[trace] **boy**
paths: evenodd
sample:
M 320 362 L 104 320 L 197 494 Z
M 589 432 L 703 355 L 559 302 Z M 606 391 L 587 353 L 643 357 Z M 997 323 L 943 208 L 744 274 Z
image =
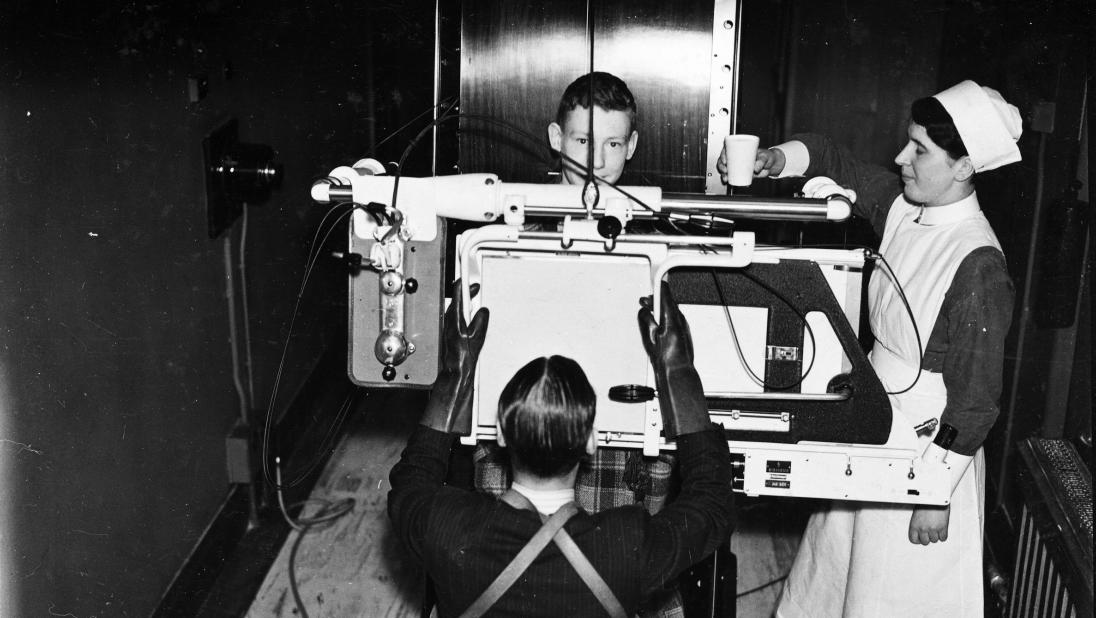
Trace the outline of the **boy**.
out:
M 613 184 L 620 179 L 626 163 L 634 154 L 638 140 L 636 125 L 637 106 L 633 95 L 621 79 L 606 72 L 594 72 L 579 77 L 566 88 L 561 98 L 555 120 L 547 128 L 549 143 L 562 157 L 561 183 L 581 185 L 586 183 L 586 169 L 582 166 L 588 159 L 590 147 L 590 109 L 593 108 L 593 172 L 600 179 Z M 645 460 L 635 449 L 600 448 L 580 470 L 575 490 L 577 503 L 589 512 L 595 513 L 605 509 L 641 502 L 653 514 L 661 509 L 666 500 L 673 460 L 671 454 Z M 480 445 L 475 454 L 476 489 L 500 495 L 511 485 L 505 456 L 493 445 Z
M 547 127 L 550 146 L 561 155 L 561 171 L 559 183 L 583 186 L 587 181 L 585 163 L 590 159 L 592 140 L 592 172 L 603 181 L 615 184 L 622 176 L 626 162 L 633 156 L 638 142 L 636 125 L 637 107 L 634 96 L 620 78 L 606 72 L 594 72 L 579 77 L 568 86 L 561 97 L 556 117 Z M 675 459 L 672 454 L 666 453 L 654 458 L 644 458 L 639 450 L 602 447 L 591 454 L 579 468 L 574 490 L 576 503 L 590 514 L 641 502 L 650 515 L 658 513 L 666 503 Z M 500 496 L 511 484 L 510 470 L 505 453 L 496 445 L 480 445 L 473 454 L 476 489 Z M 674 590 L 668 590 L 664 599 L 655 599 L 661 617 L 680 615 L 680 602 Z M 593 108 L 593 138 L 590 137 L 590 112 Z
M 634 97 L 622 80 L 608 73 L 594 72 L 578 78 L 567 87 L 561 98 L 555 122 L 548 124 L 549 142 L 554 151 L 560 153 L 562 160 L 561 183 L 582 186 L 586 181 L 586 164 L 590 150 L 590 99 L 593 95 L 593 174 L 606 182 L 615 183 L 620 179 L 626 162 L 633 156 L 638 142 L 638 132 L 635 125 L 637 109 Z

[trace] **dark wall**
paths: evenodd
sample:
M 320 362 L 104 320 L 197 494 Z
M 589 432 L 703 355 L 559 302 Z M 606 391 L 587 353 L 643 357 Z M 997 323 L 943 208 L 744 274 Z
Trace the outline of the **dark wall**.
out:
M 785 96 L 788 80 L 789 41 L 793 8 L 784 0 L 751 0 L 742 3 L 738 23 L 740 28 L 738 127 L 738 133 L 758 135 L 763 145 L 776 144 L 784 136 Z
M 884 165 L 891 162 L 904 141 L 909 104 L 915 99 L 935 91 L 940 60 L 940 42 L 944 17 L 942 1 L 874 2 L 870 0 L 850 0 L 846 2 L 794 2 L 790 27 L 784 128 L 788 135 L 799 132 L 823 130 L 864 158 Z
M 1088 304 L 1079 312 L 1085 257 L 1084 248 L 1091 224 L 1084 120 L 1090 109 L 1094 8 L 1091 2 L 1060 0 L 1037 3 L 998 0 L 994 2 L 958 2 L 950 13 L 945 31 L 941 77 L 944 82 L 956 82 L 964 75 L 999 88 L 1025 115 L 1025 133 L 1019 143 L 1024 161 L 982 178 L 977 186 L 987 214 L 1002 243 L 1017 293 L 1002 406 L 1003 416 L 989 442 L 991 482 L 999 490 L 993 498 L 994 505 L 1017 516 L 1019 495 L 1011 486 L 1020 462 L 1014 456 L 1017 442 L 1032 436 L 1077 440 L 1086 430 L 1077 423 L 1067 432 L 1067 419 L 1087 419 L 1088 445 L 1091 450 L 1091 348 L 1085 333 L 1092 319 Z M 1077 181 L 1081 192 L 1066 191 Z
M 433 2 L 291 2 L 115 3 L 115 8 L 10 0 L 0 8 L 0 408 L 0 615 L 148 615 L 227 494 L 224 437 L 245 413 L 265 409 L 312 238 L 323 212 L 307 198 L 311 179 L 369 153 L 373 144 L 430 107 Z M 901 143 L 908 101 L 970 76 L 999 88 L 1027 117 L 1038 100 L 1057 102 L 1061 122 L 1043 138 L 1030 130 L 1021 142 L 1026 161 L 988 191 L 1003 195 L 989 215 L 1003 238 L 1019 293 L 1027 282 L 1038 198 L 1049 205 L 1070 176 L 1085 64 L 1093 46 L 1078 33 L 1091 23 L 1090 7 L 1080 2 L 790 2 L 746 0 L 742 23 L 773 29 L 759 47 L 744 40 L 740 122 L 776 139 L 803 128 L 832 132 L 865 158 L 888 164 Z M 268 203 L 249 207 L 246 237 L 240 221 L 216 241 L 207 237 L 200 140 L 228 116 L 238 117 L 242 141 L 273 145 L 286 174 Z M 344 354 L 345 289 L 341 273 L 321 262 L 307 291 L 276 410 L 284 410 L 324 353 Z M 1007 401 L 995 448 L 1003 455 L 1020 436 L 1043 430 L 1043 406 L 1056 359 L 1039 355 L 1048 333 L 1030 328 L 1016 401 Z M 235 331 L 240 357 L 233 363 L 226 275 L 233 275 L 235 311 L 241 312 L 240 245 L 247 274 L 249 343 Z M 381 161 L 398 160 L 409 135 L 404 134 L 375 148 Z M 197 103 L 187 98 L 189 76 L 205 76 L 209 93 Z M 407 172 L 422 176 L 429 168 L 429 151 L 422 147 L 408 161 Z M 1073 356 L 1090 359 L 1086 335 Z M 1041 182 L 1037 166 L 1041 140 L 1045 155 Z
M 488 116 L 517 126 L 526 136 L 472 119 L 461 120 L 460 169 L 470 172 L 494 172 L 507 182 L 546 182 L 559 168 L 559 161 L 551 156 L 547 141 L 547 125 L 555 119 L 560 97 L 569 83 L 590 70 L 590 51 L 587 41 L 588 27 L 585 3 L 563 0 L 535 3 L 499 2 L 495 0 L 466 0 L 462 3 L 463 17 L 459 87 L 463 113 Z M 703 2 L 670 3 L 659 0 L 606 0 L 590 3 L 594 46 L 593 61 L 595 70 L 610 72 L 622 79 L 636 98 L 639 139 L 636 153 L 625 168 L 622 185 L 657 185 L 668 191 L 704 192 L 712 43 L 712 6 Z M 729 131 L 730 118 L 726 116 L 720 135 Z M 719 33 L 732 39 L 733 30 Z
M 377 3 L 365 8 L 337 2 L 213 2 L 199 3 L 116 3 L 109 10 L 71 3 L 5 2 L 0 15 L 0 426 L 0 615 L 148 616 L 227 495 L 225 436 L 243 415 L 266 408 L 312 237 L 323 211 L 307 198 L 311 179 L 368 153 L 371 142 L 430 106 L 433 7 Z M 201 141 L 229 115 L 239 118 L 241 141 L 273 145 L 285 171 L 281 188 L 264 204 L 249 207 L 246 238 L 240 221 L 215 241 L 207 236 Z M 305 295 L 276 409 L 284 410 L 324 353 L 344 354 L 345 286 L 342 273 L 321 262 Z M 232 275 L 237 313 L 243 301 L 239 264 L 243 242 L 250 342 L 244 340 L 243 316 L 232 334 L 225 275 Z M 204 76 L 209 92 L 197 103 L 188 99 L 188 76 Z M 370 50 L 369 27 L 377 24 L 378 50 Z M 233 334 L 240 354 L 234 368 L 230 345 Z M 385 145 L 387 151 L 403 149 L 396 140 Z M 382 71 L 370 71 L 374 53 Z

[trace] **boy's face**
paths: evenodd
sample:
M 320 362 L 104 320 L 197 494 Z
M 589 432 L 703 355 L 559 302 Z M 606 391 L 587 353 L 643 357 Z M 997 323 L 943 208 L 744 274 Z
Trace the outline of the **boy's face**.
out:
M 624 111 L 610 111 L 595 105 L 593 118 L 594 126 L 593 171 L 596 176 L 608 182 L 616 183 L 623 173 L 625 162 L 631 158 L 636 148 L 638 132 L 632 129 L 628 113 Z M 589 109 L 578 106 L 567 114 L 562 127 L 554 121 L 548 128 L 550 144 L 555 150 L 585 166 L 588 159 L 589 123 Z M 563 162 L 562 183 L 580 185 L 585 182 L 585 167 L 576 167 L 565 158 Z

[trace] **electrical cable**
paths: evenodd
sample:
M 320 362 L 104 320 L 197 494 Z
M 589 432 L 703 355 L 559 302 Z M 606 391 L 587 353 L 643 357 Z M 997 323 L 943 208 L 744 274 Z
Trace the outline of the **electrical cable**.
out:
M 869 246 L 856 244 L 844 245 L 819 244 L 817 245 L 801 245 L 801 248 L 809 248 L 828 249 L 832 248 L 845 249 L 859 249 L 864 251 L 869 259 L 880 260 L 887 271 L 890 280 L 893 284 L 905 309 L 917 343 L 918 357 L 917 371 L 913 380 L 910 384 L 901 390 L 895 391 L 886 391 L 886 395 L 900 395 L 912 390 L 919 380 L 924 359 L 924 353 L 923 344 L 918 326 L 910 305 L 897 275 L 882 253 Z
M 424 116 L 431 113 L 439 107 L 446 104 L 446 102 L 439 102 L 439 103 L 428 108 L 404 124 L 390 133 L 373 147 L 374 153 L 379 147 L 416 122 Z M 453 102 L 449 104 L 451 106 L 455 103 L 456 99 L 454 98 Z
M 770 385 L 751 368 L 746 360 L 729 310 L 730 306 L 714 269 L 709 270 L 713 278 L 735 346 L 739 359 L 751 380 L 756 384 L 764 388 L 779 391 L 792 389 L 800 385 L 812 371 L 817 354 L 817 346 L 813 329 L 805 315 L 798 311 L 787 298 L 771 287 L 744 271 L 740 273 L 779 299 L 799 317 L 805 328 L 810 338 L 812 346 L 812 354 L 811 361 L 798 380 L 788 385 Z M 718 254 L 719 252 L 713 245 L 700 245 L 702 251 Z M 682 234 L 686 233 L 678 227 L 677 222 L 668 220 L 669 226 Z
M 285 504 L 282 490 L 277 490 L 277 496 L 280 510 L 284 518 L 291 528 L 299 532 L 305 531 L 308 527 L 332 522 L 352 510 L 356 501 L 352 498 L 345 498 L 335 501 L 316 499 L 308 499 L 294 503 L 287 508 Z M 295 519 L 288 513 L 290 509 L 302 507 L 309 504 L 319 505 L 316 514 L 308 517 L 299 517 Z M 280 458 L 276 458 L 275 465 L 275 474 L 280 485 Z
M 243 319 L 243 342 L 245 363 L 247 379 L 248 407 L 247 414 L 244 418 L 244 423 L 250 423 L 250 416 L 255 402 L 252 352 L 250 327 L 246 261 L 246 250 L 249 225 L 249 209 L 246 203 L 242 207 L 241 220 L 241 228 L 238 252 L 238 260 L 237 267 L 239 272 L 241 304 Z
M 773 287 L 762 281 L 755 276 L 743 270 L 739 273 L 771 294 L 786 305 L 800 320 L 810 338 L 812 353 L 810 362 L 797 380 L 787 385 L 773 385 L 758 376 L 749 366 L 742 354 L 740 342 L 738 341 L 729 310 L 729 304 L 713 268 L 711 272 L 727 318 L 739 357 L 750 377 L 759 385 L 771 390 L 780 391 L 790 390 L 799 386 L 810 375 L 817 357 L 817 344 L 813 329 L 805 315 L 794 306 L 790 300 Z
M 269 478 L 269 443 L 274 409 L 286 358 L 303 295 L 319 256 L 335 229 L 356 210 L 376 211 L 369 206 L 351 202 L 343 202 L 334 205 L 325 213 L 315 232 L 281 356 L 268 408 L 262 443 L 262 462 L 264 477 L 275 489 L 281 513 L 287 522 L 298 534 L 292 546 L 289 557 L 288 574 L 291 592 L 298 612 L 302 617 L 307 618 L 308 614 L 301 597 L 295 575 L 295 559 L 304 536 L 311 528 L 328 523 L 348 513 L 354 508 L 355 502 L 351 497 L 333 502 L 324 500 L 311 499 L 295 503 L 291 508 L 303 507 L 308 504 L 319 504 L 317 515 L 294 520 L 284 502 L 283 489 L 297 485 L 314 472 L 325 455 L 333 447 L 332 443 L 348 414 L 355 407 L 356 393 L 351 393 L 344 399 L 312 459 L 297 476 L 287 484 L 282 483 L 280 457 L 275 459 L 275 477 L 273 481 Z M 335 218 L 328 223 L 333 214 Z
M 726 303 L 714 269 L 710 271 L 719 293 L 727 324 L 729 328 L 737 355 L 749 378 L 758 386 L 765 387 L 765 382 L 763 378 L 760 378 L 750 366 L 744 355 L 741 344 L 734 326 L 734 321 L 730 314 L 730 308 Z
M 285 503 L 281 487 L 280 458 L 275 460 L 275 472 L 277 483 L 276 493 L 281 513 L 288 525 L 297 532 L 289 554 L 287 572 L 290 588 L 298 613 L 304 618 L 308 618 L 308 613 L 301 597 L 295 575 L 295 563 L 297 552 L 306 533 L 314 527 L 328 524 L 352 511 L 356 501 L 352 498 L 345 498 L 335 501 L 316 499 L 310 499 L 294 503 L 291 508 L 301 508 L 306 505 L 313 504 L 319 505 L 316 514 L 306 518 L 302 517 L 295 520 L 290 515 Z
M 242 219 L 240 228 L 238 268 L 240 281 L 239 290 L 242 312 L 238 317 L 235 305 L 236 292 L 232 277 L 233 267 L 231 257 L 231 234 L 225 236 L 224 261 L 226 284 L 226 295 L 229 312 L 229 332 L 231 352 L 233 383 L 238 397 L 239 408 L 239 425 L 250 432 L 256 421 L 253 417 L 254 395 L 249 318 L 245 253 L 248 225 L 248 205 L 244 203 L 242 209 Z M 245 485 L 248 496 L 248 514 L 250 523 L 259 522 L 258 508 L 259 503 L 258 490 L 255 483 L 249 482 Z M 239 340 L 237 322 L 242 317 L 243 326 L 243 343 L 247 373 L 247 387 L 245 390 L 240 374 Z
M 779 299 L 799 317 L 810 338 L 812 349 L 811 361 L 799 379 L 787 385 L 772 385 L 766 382 L 753 371 L 744 357 L 729 310 L 730 306 L 716 275 L 716 271 L 712 268 L 711 272 L 727 320 L 739 359 L 752 381 L 764 388 L 779 391 L 792 389 L 800 385 L 811 373 L 817 354 L 817 344 L 813 329 L 805 315 L 798 310 L 785 296 L 778 291 L 749 273 L 742 270 L 741 274 Z M 719 251 L 714 246 L 701 244 L 700 250 L 718 255 Z M 681 231 L 672 220 L 669 224 L 676 230 Z
M 309 615 L 301 597 L 294 573 L 295 571 L 295 559 L 301 543 L 308 528 L 306 527 L 298 532 L 297 537 L 295 538 L 290 551 L 287 568 L 287 576 L 289 580 L 290 590 L 299 615 L 303 618 L 309 618 Z
M 679 222 L 699 229 L 701 233 L 708 235 L 723 234 L 730 235 L 734 230 L 735 224 L 734 220 L 719 215 L 692 213 L 687 215 L 688 219 Z M 669 219 L 672 223 L 674 215 L 668 214 Z M 678 231 L 684 234 L 686 232 L 678 228 Z
M 789 574 L 784 575 L 763 584 L 747 590 L 736 594 L 736 599 L 755 593 L 772 586 L 786 579 Z
M 269 450 L 270 436 L 276 404 L 287 356 L 295 325 L 299 312 L 303 294 L 308 282 L 314 261 L 313 254 L 318 253 L 316 249 L 316 240 L 323 225 L 332 212 L 341 209 L 345 205 L 339 204 L 331 208 L 324 216 L 313 239 L 313 245 L 305 269 L 290 320 L 287 333 L 283 344 L 281 356 L 275 373 L 275 377 L 270 398 L 268 402 L 263 430 L 261 464 L 265 481 L 277 490 L 281 490 L 281 484 L 272 479 L 269 470 Z M 348 210 L 337 218 L 336 222 L 349 215 L 352 210 Z
M 262 445 L 262 466 L 265 480 L 277 489 L 282 487 L 280 482 L 273 482 L 269 473 L 269 449 L 270 435 L 277 395 L 284 370 L 284 366 L 303 295 L 316 263 L 331 235 L 341 222 L 348 218 L 355 209 L 368 209 L 359 204 L 344 202 L 333 206 L 324 216 L 313 238 L 313 248 L 310 253 L 297 297 L 275 378 L 270 401 L 268 405 Z M 343 403 L 321 445 L 326 445 L 332 435 L 345 419 L 351 395 Z M 288 486 L 293 487 L 303 481 L 317 465 L 324 455 L 324 451 L 320 449 L 303 472 L 295 477 Z M 324 225 L 332 213 L 343 209 L 331 223 L 324 232 Z
M 409 143 L 402 153 L 394 176 L 393 191 L 390 207 L 394 210 L 397 208 L 397 199 L 400 180 L 406 159 L 425 135 L 436 126 L 438 126 L 452 117 L 459 117 L 459 112 L 453 115 L 452 110 L 456 107 L 458 100 L 454 98 L 438 117 L 427 124 Z
M 324 214 L 313 236 L 304 272 L 294 305 L 267 407 L 263 429 L 261 452 L 261 464 L 264 481 L 279 491 L 283 488 L 280 478 L 276 480 L 271 478 L 269 467 L 270 457 L 270 438 L 278 395 L 290 344 L 300 309 L 303 296 L 315 265 L 333 231 L 356 209 L 361 209 L 370 214 L 380 223 L 378 211 L 370 205 L 363 205 L 353 202 L 341 202 L 334 205 Z M 445 114 L 451 111 L 458 101 L 454 98 L 447 104 L 443 102 L 429 108 L 381 140 L 378 146 L 386 141 L 441 105 L 447 105 Z M 345 399 L 321 444 L 326 447 L 346 416 L 348 403 Z M 324 455 L 324 448 L 320 448 L 310 463 L 305 466 L 305 471 L 293 479 L 288 486 L 293 487 L 303 481 L 315 468 Z M 404 159 L 410 150 L 405 149 Z M 329 223 L 331 216 L 335 216 L 334 220 Z M 435 125 L 433 121 L 427 127 Z M 394 182 L 398 183 L 398 174 Z
M 356 210 L 360 209 L 371 214 L 380 225 L 380 213 L 372 204 L 364 205 L 354 202 L 342 202 L 334 205 L 325 213 L 315 231 L 278 366 L 264 426 L 262 453 L 263 472 L 266 481 L 274 486 L 282 516 L 297 533 L 289 554 L 288 575 L 291 591 L 298 613 L 304 618 L 309 618 L 295 578 L 295 559 L 304 536 L 314 526 L 326 524 L 350 512 L 354 507 L 354 499 L 348 498 L 334 502 L 311 499 L 293 504 L 294 508 L 312 504 L 319 504 L 316 516 L 294 519 L 284 503 L 283 488 L 296 486 L 311 474 L 318 466 L 350 410 L 355 399 L 353 392 L 345 398 L 313 458 L 300 474 L 286 485 L 282 483 L 280 457 L 275 459 L 275 479 L 271 481 L 268 467 L 270 434 L 277 396 L 291 339 L 303 296 L 317 261 L 334 230 Z M 456 104 L 455 98 L 439 118 L 416 136 L 404 151 L 398 166 L 394 183 L 391 213 L 385 212 L 391 220 L 399 213 L 396 208 L 399 174 L 408 155 L 429 128 L 449 117 L 450 112 Z M 395 231 L 401 219 L 397 219 L 392 222 Z M 396 131 L 402 131 L 410 122 Z M 433 108 L 415 118 L 430 112 Z M 393 136 L 389 135 L 381 143 Z
M 224 294 L 227 302 L 228 316 L 228 323 L 233 385 L 238 401 L 240 418 L 246 422 L 249 410 L 244 386 L 240 375 L 239 358 L 239 340 L 237 328 L 238 319 L 235 300 L 236 294 L 233 276 L 231 238 L 231 234 L 226 234 L 223 240 L 223 259 L 225 286 Z
M 424 128 L 422 133 L 410 143 L 401 156 L 401 162 L 398 166 L 395 176 L 393 196 L 393 205 L 398 192 L 399 176 L 402 172 L 402 163 L 416 146 L 427 131 L 433 127 L 452 120 L 462 120 L 477 121 L 507 129 L 515 134 L 540 148 L 542 144 L 542 140 L 528 131 L 509 122 L 485 115 L 458 112 L 446 113 L 433 120 Z M 614 183 L 594 175 L 595 182 L 610 187 L 633 202 L 657 217 L 665 219 L 669 217 L 668 213 L 659 212 L 639 198 Z M 591 166 L 582 164 L 572 157 L 560 152 L 559 154 L 565 163 L 569 163 L 577 169 L 586 169 Z M 447 112 L 455 106 L 455 100 Z M 543 163 L 550 160 L 546 158 L 542 158 Z
M 445 109 L 437 118 L 430 121 L 410 142 L 403 152 L 394 175 L 393 196 L 391 203 L 392 209 L 396 208 L 400 178 L 406 159 L 429 130 L 453 119 L 464 120 L 476 120 L 504 128 L 527 140 L 531 144 L 535 144 L 538 148 L 542 146 L 542 140 L 528 131 L 511 123 L 490 116 L 458 112 L 453 113 L 459 102 L 456 98 L 438 103 L 420 114 L 380 142 L 378 146 L 426 114 L 444 105 Z M 591 113 L 589 117 L 588 163 L 584 165 L 562 152 L 558 153 L 564 162 L 584 171 L 588 183 L 607 185 L 657 217 L 668 218 L 668 213 L 659 212 L 635 196 L 620 187 L 615 183 L 596 176 L 593 172 L 593 103 L 592 80 L 590 80 L 590 91 L 588 95 L 591 102 Z M 590 54 L 591 72 L 593 72 L 593 50 L 591 45 Z
M 333 502 L 325 500 L 311 499 L 296 503 L 289 508 L 301 508 L 309 504 L 319 505 L 315 516 L 294 519 L 285 505 L 283 489 L 298 485 L 314 471 L 332 444 L 334 438 L 356 400 L 355 393 L 348 394 L 340 405 L 335 417 L 322 440 L 316 454 L 300 474 L 287 485 L 282 482 L 280 457 L 275 458 L 274 480 L 270 478 L 269 463 L 270 436 L 280 383 L 284 373 L 285 363 L 304 294 L 318 259 L 334 230 L 356 210 L 360 209 L 370 214 L 380 223 L 379 213 L 373 204 L 364 205 L 353 202 L 341 202 L 334 205 L 325 213 L 315 231 L 283 346 L 266 412 L 262 440 L 262 469 L 265 482 L 274 487 L 282 516 L 298 534 L 291 548 L 288 569 L 290 588 L 298 613 L 304 618 L 309 618 L 295 578 L 295 559 L 304 535 L 313 527 L 329 523 L 351 511 L 356 503 L 352 497 Z M 227 286 L 231 286 L 231 270 L 229 263 L 230 246 L 226 241 L 225 248 Z M 243 277 L 246 226 L 241 234 L 240 269 Z M 384 139 L 382 143 L 434 108 L 431 108 Z M 244 393 L 237 374 L 237 390 L 243 406 Z M 253 389 L 249 348 L 248 355 L 249 385 Z M 399 169 L 410 150 L 410 146 L 405 150 Z M 446 110 L 446 115 L 456 103 L 455 99 Z M 395 192 L 394 188 L 392 209 L 395 214 Z M 411 147 L 421 138 L 421 134 L 412 142 Z M 233 357 L 236 358 L 236 350 L 233 346 Z M 245 226 L 247 213 L 245 208 L 244 216 Z M 234 311 L 230 297 L 230 310 Z M 239 362 L 234 362 L 235 369 Z
M 594 127 L 594 108 L 593 83 L 594 61 L 594 23 L 592 19 L 592 11 L 591 2 L 586 2 L 587 41 L 589 53 L 589 67 L 587 83 L 588 123 L 587 146 L 587 164 L 585 168 L 585 182 L 583 188 L 583 203 L 589 214 L 596 205 L 600 197 L 595 180 L 594 167 L 595 140 Z M 591 199 L 588 193 L 592 187 L 594 191 Z
M 479 121 L 503 127 L 540 146 L 540 138 L 519 127 L 508 122 L 484 115 L 460 113 L 459 118 Z M 658 217 L 668 219 L 668 213 L 659 212 L 639 198 L 625 190 L 616 183 L 595 176 L 595 181 L 611 188 L 651 213 Z M 583 164 L 566 154 L 558 152 L 564 163 L 568 163 L 577 169 L 585 169 L 589 166 Z
M 917 342 L 918 358 L 914 379 L 908 386 L 901 390 L 892 392 L 887 390 L 887 395 L 898 395 L 903 394 L 913 389 L 919 380 L 921 373 L 924 360 L 924 353 L 922 341 L 917 323 L 903 288 L 898 280 L 897 275 L 886 259 L 881 253 L 872 251 L 871 255 L 876 256 L 881 260 L 890 275 L 890 279 L 893 283 L 906 310 L 910 318 L 910 322 Z
M 346 397 L 340 405 L 339 409 L 329 426 L 327 431 L 322 439 L 313 456 L 303 468 L 291 481 L 286 487 L 292 488 L 301 483 L 317 469 L 326 454 L 335 450 L 333 442 L 351 410 L 354 409 L 357 398 L 353 392 Z
M 350 412 L 354 407 L 358 399 L 354 392 L 346 396 L 340 406 L 339 410 L 320 443 L 313 458 L 295 478 L 291 486 L 295 486 L 313 473 L 322 461 L 325 452 L 334 452 L 334 440 Z
M 541 139 L 524 129 L 506 121 L 485 115 L 461 113 L 457 116 L 461 119 L 479 121 L 505 128 L 533 143 L 541 146 Z M 596 182 L 611 188 L 646 210 L 659 217 L 668 218 L 668 213 L 659 212 L 639 198 L 625 190 L 616 183 L 594 176 Z M 577 169 L 585 170 L 591 166 L 582 164 L 577 160 L 559 151 L 559 155 L 565 164 L 569 163 Z
M 352 213 L 354 209 L 363 208 L 357 204 L 344 202 L 332 206 L 324 216 L 314 235 L 310 252 L 289 324 L 275 376 L 270 399 L 268 403 L 263 431 L 262 448 L 262 468 L 265 481 L 277 489 L 281 488 L 281 484 L 274 482 L 269 473 L 269 452 L 270 436 L 275 408 L 289 348 L 305 290 L 322 249 L 336 227 Z M 337 212 L 339 213 L 324 232 L 324 227 L 330 217 Z M 305 474 L 294 479 L 290 486 L 294 486 L 303 480 Z M 323 457 L 322 450 L 317 458 Z M 323 238 L 319 238 L 323 231 Z

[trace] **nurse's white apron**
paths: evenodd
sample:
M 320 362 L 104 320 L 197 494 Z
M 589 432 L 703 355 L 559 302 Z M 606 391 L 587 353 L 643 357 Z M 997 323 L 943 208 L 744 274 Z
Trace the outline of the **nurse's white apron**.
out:
M 834 502 L 811 516 L 776 612 L 777 618 L 882 617 L 967 617 L 983 615 L 982 544 L 984 490 L 984 456 L 980 448 L 953 491 L 947 541 L 925 546 L 908 541 L 912 505 L 852 502 Z M 891 207 L 881 248 L 903 286 L 920 331 L 921 345 L 925 345 L 959 263 L 972 249 L 986 245 L 999 246 L 974 197 L 935 210 L 931 226 L 913 222 L 920 210 L 899 197 Z M 871 354 L 872 364 L 887 392 L 902 391 L 917 377 L 916 385 L 905 393 L 889 396 L 894 414 L 890 444 L 910 443 L 916 438 L 921 451 L 931 442 L 931 436 L 915 437 L 913 426 L 940 415 L 947 400 L 942 374 L 918 370 L 917 342 L 906 309 L 886 273 L 877 268 L 869 285 L 869 307 L 872 330 L 878 340 Z

